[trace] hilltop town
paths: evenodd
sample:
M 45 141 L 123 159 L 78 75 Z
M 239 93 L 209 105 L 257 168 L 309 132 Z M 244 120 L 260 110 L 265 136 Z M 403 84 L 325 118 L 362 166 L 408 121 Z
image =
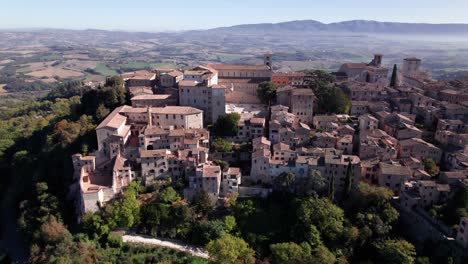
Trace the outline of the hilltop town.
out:
M 356 63 L 344 63 L 336 72 L 326 73 L 318 71 L 285 72 L 273 71 L 274 54 L 265 54 L 263 62 L 253 65 L 205 64 L 186 70 L 167 68 L 158 68 L 121 74 L 125 89 L 131 96 L 131 104 L 115 108 L 96 128 L 97 149 L 87 155 L 77 154 L 72 156 L 75 182 L 71 190 L 76 206 L 79 220 L 86 212 L 99 212 L 109 202 L 125 193 L 127 187 L 135 180 L 145 186 L 183 184 L 183 199 L 191 201 L 202 192 L 207 194 L 214 205 L 220 206 L 234 197 L 240 198 L 265 197 L 283 187 L 294 193 L 302 190 L 292 182 L 304 182 L 315 177 L 323 179 L 325 187 L 319 190 L 307 184 L 308 191 L 323 192 L 333 200 L 339 201 L 347 198 L 360 182 L 389 189 L 393 195 L 392 204 L 399 212 L 406 234 L 414 241 L 447 241 L 454 256 L 466 256 L 468 245 L 468 233 L 464 230 L 468 221 L 466 216 L 449 220 L 456 221 L 457 230 L 453 231 L 444 214 L 444 207 L 468 186 L 468 83 L 461 81 L 437 81 L 423 70 L 424 62 L 416 57 L 402 58 L 401 66 L 390 68 L 383 66 L 383 55 L 377 53 L 370 62 Z M 335 92 L 330 98 L 345 98 L 337 103 L 340 110 L 330 111 L 331 101 L 323 102 L 325 88 Z

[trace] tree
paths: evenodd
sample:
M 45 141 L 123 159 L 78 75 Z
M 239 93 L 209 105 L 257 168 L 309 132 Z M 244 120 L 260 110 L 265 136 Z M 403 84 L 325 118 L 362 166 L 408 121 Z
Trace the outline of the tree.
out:
M 213 263 L 220 264 L 230 264 L 245 263 L 243 264 L 255 263 L 254 252 L 244 240 L 240 238 L 233 236 L 229 234 L 225 234 L 219 238 L 210 242 L 206 248 L 210 255 L 210 259 Z
M 338 87 L 332 87 L 327 91 L 319 102 L 319 106 L 322 105 L 323 109 L 328 113 L 335 113 L 348 114 L 351 105 L 350 100 L 346 94 Z
M 372 186 L 366 183 L 360 182 L 351 194 L 349 198 L 344 203 L 344 207 L 360 230 L 360 237 L 363 243 L 371 239 L 385 239 L 392 229 L 392 224 L 399 218 L 399 213 L 391 204 L 393 194 L 389 189 L 382 187 L 378 187 Z
M 424 159 L 423 162 L 424 167 L 425 171 L 431 175 L 433 177 L 435 177 L 439 175 L 440 169 L 437 165 L 435 161 L 431 158 L 427 158 L 429 159 Z
M 221 138 L 216 138 L 213 143 L 212 145 L 215 152 L 231 152 L 233 147 L 232 143 Z
M 322 70 L 304 70 L 303 72 L 305 73 L 307 77 L 308 77 L 306 82 L 305 83 L 308 87 L 315 91 L 319 91 L 324 89 L 324 88 L 328 86 L 335 81 L 335 80 L 334 76 Z
M 462 187 L 455 191 L 454 195 L 443 205 L 438 209 L 440 212 L 440 216 L 445 223 L 450 226 L 455 225 L 459 223 L 461 217 L 468 216 L 468 187 Z
M 390 83 L 390 87 L 394 87 L 393 88 L 397 87 L 398 83 L 398 75 L 397 66 L 398 65 L 394 64 L 393 70 Z
M 173 188 L 169 186 L 169 187 L 166 188 L 157 195 L 157 201 L 158 201 L 162 203 L 169 203 L 169 204 L 177 201 L 180 200 L 180 197 L 177 193 Z
M 107 217 L 109 220 L 109 224 L 110 228 L 123 227 L 131 227 L 139 223 L 139 208 L 138 201 L 136 197 L 136 192 L 134 188 L 127 188 L 124 193 L 122 199 L 119 201 L 115 201 L 111 204 L 105 207 Z
M 289 242 L 285 243 L 281 243 L 275 244 L 270 245 L 271 255 L 271 259 L 272 263 L 283 264 L 283 263 L 288 264 L 294 264 L 311 263 L 311 255 L 310 248 L 305 248 L 293 242 Z
M 157 233 L 157 227 L 160 225 L 161 221 L 161 213 L 158 207 L 158 205 L 154 204 L 146 204 L 141 207 L 140 212 L 141 225 L 145 231 L 146 232 L 151 234 L 156 233 Z
M 294 184 L 296 177 L 294 173 L 281 173 L 281 174 L 277 176 L 274 180 L 275 189 L 276 188 L 284 192 L 291 192 L 292 187 Z
M 224 220 L 225 230 L 226 232 L 230 233 L 236 229 L 237 227 L 237 225 L 235 217 L 233 216 L 227 215 L 229 216 L 225 216 Z
M 260 101 L 264 104 L 268 106 L 270 106 L 276 98 L 276 92 L 277 88 L 275 84 L 272 82 L 264 82 L 259 84 L 259 86 L 257 90 L 257 95 Z
M 238 124 L 240 120 L 240 115 L 237 113 L 233 112 L 223 116 L 219 117 L 215 124 L 213 126 L 214 131 L 216 135 L 223 137 L 228 136 L 236 136 L 238 131 Z
M 82 223 L 82 227 L 86 232 L 91 239 L 98 239 L 109 234 L 109 227 L 104 221 L 100 215 L 95 213 L 88 212 L 83 215 L 81 223 Z
M 306 227 L 305 237 L 307 241 L 312 247 L 316 247 L 323 244 L 322 243 L 321 236 L 319 231 L 315 225 L 312 224 Z
M 309 170 L 307 177 L 299 178 L 296 181 L 296 193 L 303 195 L 309 195 L 313 193 L 317 194 L 318 195 L 322 195 L 326 194 L 327 190 L 327 183 L 326 179 L 322 176 L 321 172 L 317 170 Z
M 335 79 L 333 75 L 321 70 L 306 70 L 305 73 L 307 77 L 306 85 L 313 91 L 318 100 L 318 108 L 319 112 L 324 113 L 341 113 L 348 114 L 350 107 L 350 101 L 347 95 L 338 87 L 332 85 Z
M 348 198 L 351 192 L 352 185 L 353 167 L 351 160 L 349 160 L 346 172 L 345 179 L 345 185 L 343 190 L 342 199 L 344 200 Z
M 336 263 L 336 258 L 332 252 L 326 247 L 322 245 L 313 250 L 312 261 L 309 263 L 325 264 L 332 263 Z
M 195 197 L 194 201 L 195 211 L 204 215 L 208 214 L 213 208 L 213 203 L 207 191 L 205 190 L 201 190 Z
M 296 234 L 306 240 L 312 232 L 311 226 L 314 225 L 319 231 L 325 242 L 336 245 L 338 240 L 344 229 L 344 213 L 342 209 L 333 204 L 330 200 L 325 198 L 308 197 L 298 201 L 296 212 L 298 224 L 297 222 Z
M 380 259 L 382 263 L 395 264 L 413 264 L 415 260 L 416 254 L 415 247 L 410 243 L 404 240 L 385 240 L 385 241 L 376 245 L 377 251 Z
M 110 113 L 109 109 L 104 106 L 104 104 L 100 104 L 97 109 L 96 112 L 96 116 L 97 120 L 102 120 Z
M 39 227 L 43 224 L 47 222 L 50 217 L 54 217 L 58 221 L 62 219 L 59 200 L 55 196 L 51 195 L 49 189 L 48 184 L 43 182 L 36 183 L 35 189 L 33 195 L 34 198 L 30 200 L 24 201 L 20 204 L 21 214 L 19 220 L 19 224 L 23 233 L 25 234 L 27 239 L 32 239 L 33 235 L 37 233 L 37 227 Z
M 335 179 L 333 171 L 331 173 L 328 189 L 328 199 L 329 197 L 330 201 L 333 201 L 335 196 L 335 185 L 334 181 Z
M 223 160 L 215 160 L 213 163 L 216 165 L 220 166 L 222 171 L 224 171 L 229 168 L 229 163 Z

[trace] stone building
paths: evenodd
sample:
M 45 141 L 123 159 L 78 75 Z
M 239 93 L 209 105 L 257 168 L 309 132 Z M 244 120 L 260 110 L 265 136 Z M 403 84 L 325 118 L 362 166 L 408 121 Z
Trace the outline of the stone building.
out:
M 191 106 L 203 110 L 204 119 L 206 124 L 215 123 L 219 117 L 224 116 L 226 113 L 225 107 L 226 103 L 225 97 L 226 87 L 218 84 L 218 72 L 209 67 L 199 66 L 191 70 L 184 72 L 184 80 L 179 82 L 179 104 L 185 106 Z
M 156 81 L 156 73 L 151 72 L 151 71 L 144 70 L 141 70 L 137 71 L 120 74 L 123 79 L 127 88 L 132 87 L 150 87 L 150 88 L 154 86 Z
M 401 140 L 398 144 L 398 152 L 400 158 L 410 157 L 414 157 L 420 160 L 424 160 L 429 158 L 433 159 L 437 163 L 441 162 L 442 155 L 442 150 L 432 144 L 425 141 L 419 138 L 410 138 L 412 139 Z
M 420 59 L 413 57 L 408 57 L 410 58 L 405 58 L 403 61 L 403 66 L 401 70 L 401 71 L 404 76 L 413 77 L 418 77 L 420 73 L 421 59 Z
M 278 104 L 283 105 L 289 107 L 290 112 L 297 116 L 299 122 L 302 122 L 307 124 L 311 124 L 313 119 L 313 112 L 314 102 L 316 98 L 312 90 L 307 88 L 295 88 L 291 86 L 287 86 L 278 89 L 277 92 Z
M 401 164 L 391 163 L 386 163 L 380 162 L 377 172 L 378 185 L 384 187 L 391 189 L 394 193 L 399 194 L 403 187 L 404 183 L 410 179 L 412 175 L 412 171 L 407 167 L 399 165 Z
M 231 103 L 244 103 L 248 101 L 251 103 L 259 103 L 257 96 L 258 85 L 263 82 L 267 82 L 271 81 L 272 73 L 272 54 L 264 54 L 264 63 L 259 65 L 241 65 L 219 64 L 208 64 L 207 67 L 210 68 L 219 73 L 219 85 L 226 87 L 226 102 Z
M 299 72 L 273 72 L 272 75 L 272 82 L 279 87 L 290 86 L 303 86 L 304 84 L 305 73 Z
M 155 107 L 174 106 L 178 105 L 178 103 L 177 98 L 176 98 L 169 94 L 144 94 L 140 95 L 137 95 L 131 98 L 131 103 L 132 107 L 148 107 L 146 106 Z
M 347 79 L 360 82 L 377 83 L 386 84 L 388 81 L 388 69 L 383 67 L 382 66 L 382 61 L 383 55 L 379 54 L 375 54 L 373 60 L 369 63 L 346 63 L 341 66 L 338 73 L 345 75 Z
M 159 77 L 159 86 L 164 87 L 177 87 L 179 82 L 184 78 L 183 72 L 181 72 L 176 70 L 161 74 Z

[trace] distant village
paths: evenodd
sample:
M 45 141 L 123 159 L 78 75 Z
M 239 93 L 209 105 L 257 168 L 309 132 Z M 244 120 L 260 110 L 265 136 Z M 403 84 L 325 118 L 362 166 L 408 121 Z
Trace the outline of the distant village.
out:
M 294 173 L 298 178 L 306 177 L 313 171 L 318 171 L 334 188 L 338 196 L 345 185 L 347 171 L 352 170 L 351 186 L 361 181 L 393 190 L 395 204 L 412 237 L 418 240 L 453 240 L 454 248 L 468 248 L 468 218 L 462 218 L 456 234 L 428 213 L 428 208 L 443 203 L 460 188 L 468 186 L 468 84 L 460 81 L 436 81 L 422 69 L 423 62 L 417 58 L 404 58 L 395 75 L 382 64 L 383 56 L 377 53 L 369 63 L 344 63 L 334 74 L 334 84 L 348 91 L 351 102 L 349 114 L 316 115 L 317 98 L 307 85 L 311 77 L 305 72 L 276 72 L 272 70 L 273 54 L 265 54 L 261 65 L 207 64 L 187 70 L 158 68 L 121 74 L 127 90 L 131 95 L 131 104 L 115 108 L 96 128 L 98 150 L 86 156 L 79 154 L 72 156 L 75 172 L 75 199 L 80 216 L 87 211 L 98 211 L 104 204 L 122 193 L 131 182 L 138 178 L 146 185 L 182 180 L 188 183 L 184 191 L 184 198 L 189 200 L 202 190 L 206 191 L 213 201 L 221 201 L 233 194 L 243 197 L 267 196 L 272 190 L 275 178 L 285 173 Z M 238 147 L 229 152 L 209 151 L 214 138 L 209 129 L 219 118 L 231 113 L 239 113 L 237 135 L 222 138 Z M 259 84 L 272 81 L 277 87 L 275 105 L 263 105 L 256 94 Z M 429 161 L 441 168 L 437 177 L 424 169 Z M 230 166 L 222 167 L 215 160 L 227 161 Z M 396 83 L 389 85 L 393 76 Z

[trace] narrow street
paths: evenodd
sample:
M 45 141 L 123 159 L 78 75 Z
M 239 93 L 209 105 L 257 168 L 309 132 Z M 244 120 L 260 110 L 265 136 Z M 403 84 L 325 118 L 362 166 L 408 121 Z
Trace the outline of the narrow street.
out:
M 165 240 L 154 238 L 147 237 L 134 235 L 122 235 L 123 242 L 128 243 L 139 243 L 153 245 L 172 249 L 189 253 L 193 256 L 199 257 L 207 259 L 209 258 L 208 253 L 202 248 L 194 246 L 189 245 L 182 242 L 173 241 Z

